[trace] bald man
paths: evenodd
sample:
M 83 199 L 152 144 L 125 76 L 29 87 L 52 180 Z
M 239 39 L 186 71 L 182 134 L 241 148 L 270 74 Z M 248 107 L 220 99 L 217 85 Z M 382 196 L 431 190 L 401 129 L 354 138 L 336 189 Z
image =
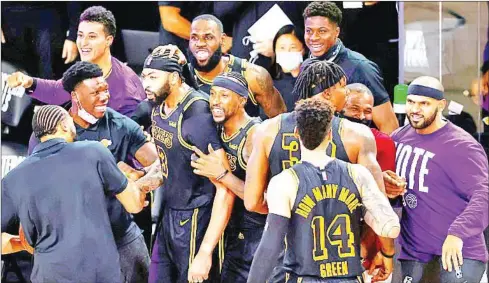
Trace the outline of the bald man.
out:
M 345 86 L 350 92 L 348 96 L 344 107 L 340 115 L 345 118 L 353 122 L 360 123 L 370 127 L 373 118 L 374 96 L 368 87 L 360 83 L 355 83 Z M 382 171 L 389 170 L 395 170 L 395 146 L 393 141 L 390 136 L 374 128 L 370 128 L 375 138 L 377 149 L 377 160 L 382 170 Z
M 440 278 L 441 283 L 480 282 L 485 269 L 485 263 L 489 260 L 483 232 L 488 225 L 488 165 L 487 157 L 481 145 L 470 135 L 444 118 L 441 113 L 446 106 L 443 87 L 437 79 L 424 76 L 414 80 L 408 88 L 406 111 L 409 124 L 393 132 L 392 137 L 397 146 L 396 161 L 396 173 L 390 172 L 384 173 L 387 195 L 402 195 L 403 205 L 400 243 L 402 247 L 399 258 L 401 262 L 403 283 L 420 283 L 424 266 L 431 261 L 438 261 L 441 267 Z M 406 194 L 403 187 L 397 185 L 402 177 L 407 181 Z

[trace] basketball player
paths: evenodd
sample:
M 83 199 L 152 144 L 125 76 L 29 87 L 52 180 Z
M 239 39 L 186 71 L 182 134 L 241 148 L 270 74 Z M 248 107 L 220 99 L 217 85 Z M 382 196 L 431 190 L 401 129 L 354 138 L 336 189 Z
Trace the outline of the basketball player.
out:
M 399 258 L 401 262 L 403 282 L 410 283 L 422 282 L 423 268 L 430 262 L 434 260 L 439 262 L 441 268 L 440 279 L 442 283 L 480 282 L 483 275 L 488 257 L 483 231 L 488 225 L 488 162 L 483 147 L 470 135 L 444 118 L 442 112 L 446 105 L 443 85 L 433 77 L 423 76 L 414 80 L 409 86 L 406 107 L 406 112 L 409 124 L 395 131 L 392 135 L 397 147 L 396 170 L 397 176 L 385 174 L 387 193 L 398 196 L 402 194 L 403 208 L 400 243 L 402 247 Z M 404 189 L 396 184 L 402 177 L 407 181 L 407 194 Z
M 196 152 L 201 157 L 192 163 L 196 174 L 212 178 L 217 178 L 225 187 L 234 188 L 237 192 L 238 197 L 235 202 L 232 214 L 225 235 L 225 242 L 224 261 L 221 274 L 221 282 L 246 283 L 253 258 L 261 238 L 266 219 L 265 215 L 247 211 L 242 200 L 244 196 L 243 192 L 248 158 L 253 146 L 252 141 L 255 128 L 259 121 L 248 116 L 244 108 L 248 95 L 248 84 L 241 74 L 234 72 L 220 74 L 214 79 L 210 94 L 210 105 L 214 121 L 222 127 L 221 136 L 221 141 L 231 168 L 231 173 L 225 168 L 222 161 L 214 154 L 205 155 L 197 148 Z
M 361 165 L 348 163 L 327 155 L 326 150 L 332 138 L 332 123 L 334 109 L 327 101 L 315 99 L 308 99 L 299 102 L 295 109 L 296 131 L 300 139 L 301 153 L 300 162 L 274 176 L 269 183 L 267 193 L 269 212 L 265 231 L 254 259 L 248 282 L 265 282 L 273 269 L 282 247 L 281 243 L 286 235 L 287 248 L 285 253 L 284 266 L 286 272 L 286 282 L 331 282 L 355 283 L 362 282 L 363 269 L 360 256 L 360 228 L 363 211 L 360 207 L 364 206 L 367 212 L 364 220 L 382 237 L 396 238 L 400 230 L 398 217 L 392 209 L 386 197 L 378 188 L 375 181 L 369 171 Z M 381 253 L 393 254 L 394 250 L 386 251 Z
M 28 244 L 34 248 L 34 265 L 31 277 L 31 282 L 98 282 L 103 283 L 112 282 L 117 283 L 125 281 L 122 276 L 118 253 L 112 232 L 106 201 L 106 195 L 114 196 L 124 209 L 132 213 L 141 211 L 146 194 L 119 170 L 109 150 L 100 143 L 92 141 L 84 141 L 73 143 L 76 133 L 73 120 L 66 110 L 58 106 L 48 105 L 40 108 L 34 115 L 32 126 L 35 134 L 41 141 L 32 154 L 2 179 L 2 233 L 14 220 L 21 221 Z M 2 253 L 19 251 L 20 247 L 14 244 L 10 250 L 2 244 Z M 2 234 L 2 243 L 6 235 Z
M 209 94 L 213 80 L 221 73 L 234 71 L 242 74 L 247 81 L 250 89 L 248 102 L 245 109 L 250 116 L 255 117 L 259 115 L 259 104 L 266 116 L 273 117 L 286 112 L 286 107 L 282 97 L 278 91 L 273 85 L 273 81 L 267 70 L 260 66 L 250 63 L 243 59 L 230 55 L 223 55 L 221 48 L 225 35 L 223 32 L 223 26 L 221 21 L 212 15 L 206 14 L 196 17 L 192 22 L 189 43 L 189 48 L 188 57 L 198 81 L 200 89 Z M 165 46 L 170 49 L 178 55 L 181 63 L 186 61 L 184 54 L 174 45 Z
M 194 146 L 205 150 L 209 144 L 225 159 L 225 152 L 221 147 L 216 128 L 211 116 L 207 95 L 188 86 L 182 79 L 182 67 L 178 62 L 178 57 L 169 57 L 169 52 L 159 46 L 146 59 L 142 73 L 143 84 L 146 92 L 154 95 L 157 106 L 153 108 L 152 119 L 152 133 L 161 163 L 164 182 L 161 190 L 163 203 L 156 235 L 156 241 L 153 248 L 149 282 L 202 282 L 207 279 L 214 280 L 209 275 L 212 263 L 212 254 L 229 220 L 235 195 L 219 184 L 215 188 L 209 179 L 193 173 L 190 164 Z
M 269 176 L 273 177 L 283 170 L 291 167 L 300 160 L 300 151 L 299 142 L 293 133 L 296 126 L 295 112 L 290 112 L 265 121 L 257 127 L 253 142 L 254 146 L 249 161 L 245 185 L 245 205 L 248 210 L 264 213 L 268 212 L 264 195 Z M 363 125 L 351 122 L 345 119 L 334 117 L 332 121 L 332 139 L 327 149 L 327 155 L 348 162 L 364 165 L 373 175 L 379 188 L 383 191 L 384 187 L 381 170 L 376 160 L 376 151 L 375 140 L 369 128 Z M 346 77 L 342 69 L 336 64 L 315 59 L 308 59 L 303 64 L 303 69 L 297 79 L 293 92 L 301 99 L 312 97 L 330 101 L 335 108 L 335 111 L 340 111 L 344 106 L 348 91 L 345 87 L 346 83 Z M 384 275 L 389 276 L 392 270 L 392 257 L 383 257 L 385 271 Z M 387 250 L 393 249 L 395 243 L 389 238 L 381 238 L 382 246 Z M 275 283 L 275 278 L 270 280 Z

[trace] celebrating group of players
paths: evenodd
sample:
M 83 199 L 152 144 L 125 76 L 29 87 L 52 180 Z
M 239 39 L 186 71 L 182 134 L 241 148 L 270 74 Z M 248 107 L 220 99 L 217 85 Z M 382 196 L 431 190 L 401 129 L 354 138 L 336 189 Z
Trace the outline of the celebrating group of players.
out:
M 41 90 L 53 96 L 51 102 L 63 96 L 72 103 L 68 112 L 59 106 L 49 105 L 38 108 L 33 123 L 32 154 L 2 180 L 2 254 L 30 249 L 35 254 L 31 282 L 362 282 L 365 266 L 373 273 L 373 281 L 385 280 L 392 274 L 396 254 L 401 263 L 402 280 L 407 283 L 422 282 L 424 266 L 433 259 L 439 261 L 441 282 L 480 282 L 488 260 L 483 231 L 488 226 L 488 162 L 483 147 L 461 129 L 444 119 L 442 112 L 446 105 L 443 87 L 437 78 L 419 77 L 409 85 L 406 108 L 408 123 L 390 135 L 397 148 L 395 171 L 382 171 L 377 160 L 377 145 L 372 130 L 361 122 L 369 119 L 363 113 L 346 115 L 345 104 L 366 100 L 372 106 L 373 94 L 364 84 L 348 85 L 348 75 L 332 60 L 324 60 L 318 56 L 305 60 L 292 91 L 280 95 L 266 69 L 230 55 L 219 53 L 223 33 L 222 23 L 212 15 L 201 15 L 192 21 L 188 58 L 173 44 L 155 48 L 145 61 L 140 80 L 148 99 L 135 110 L 152 138 L 147 138 L 137 123 L 106 106 L 125 109 L 109 77 L 129 69 L 108 55 L 109 66 L 88 59 L 98 43 L 108 47 L 112 43 L 100 7 L 82 14 L 77 41 L 83 61 L 75 63 L 50 90 L 44 80 L 34 79 L 17 72 L 9 78 L 10 87 L 22 85 L 36 98 Z M 130 213 L 139 213 L 147 203 L 146 193 L 156 189 L 154 198 L 149 199 L 158 208 L 154 245 L 150 257 L 141 232 Z M 323 35 L 325 27 L 312 27 L 322 15 L 310 11 L 329 2 L 312 2 L 305 11 L 306 32 L 312 38 Z M 294 95 L 298 101 L 293 112 L 286 113 L 283 95 Z M 26 238 L 6 233 L 13 222 L 19 220 Z M 134 89 L 134 76 L 122 83 L 111 77 L 118 87 L 130 85 Z M 260 107 L 269 118 L 264 121 L 254 117 Z M 404 207 L 401 220 L 394 211 L 393 207 Z M 109 40 L 94 43 L 100 34 L 107 34 Z M 400 235 L 400 250 L 396 251 L 394 241 Z

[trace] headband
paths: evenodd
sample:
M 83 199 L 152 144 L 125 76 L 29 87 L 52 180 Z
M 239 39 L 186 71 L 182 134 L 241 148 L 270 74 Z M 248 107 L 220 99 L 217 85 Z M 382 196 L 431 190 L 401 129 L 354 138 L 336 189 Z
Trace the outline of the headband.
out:
M 145 68 L 149 68 L 163 71 L 168 72 L 177 72 L 182 75 L 182 67 L 176 60 L 168 58 L 158 57 L 154 57 L 150 56 L 145 60 L 144 67 Z
M 411 84 L 408 88 L 408 94 L 414 95 L 418 95 L 433 98 L 439 100 L 445 99 L 444 98 L 444 96 L 443 92 L 437 89 L 420 85 L 415 85 Z
M 217 76 L 214 80 L 212 85 L 224 88 L 234 92 L 239 95 L 243 97 L 248 97 L 248 90 L 246 87 L 232 79 L 225 77 L 221 76 Z

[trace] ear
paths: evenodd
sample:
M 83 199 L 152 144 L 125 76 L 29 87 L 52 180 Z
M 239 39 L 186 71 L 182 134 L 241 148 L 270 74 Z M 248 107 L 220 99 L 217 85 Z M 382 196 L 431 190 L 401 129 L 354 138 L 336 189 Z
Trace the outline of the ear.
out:
M 225 43 L 225 39 L 227 36 L 224 32 L 222 33 L 221 34 L 221 35 L 219 39 L 220 41 L 219 40 L 219 45 L 221 48 L 221 49 L 225 47 L 224 45 L 223 47 L 224 41 Z
M 170 79 L 170 85 L 173 86 L 177 84 L 179 79 L 180 79 L 180 75 L 176 72 L 172 72 L 170 75 L 169 81 Z
M 68 124 L 68 120 L 66 116 L 65 118 L 63 118 L 60 122 L 58 126 L 63 132 L 69 132 L 70 130 L 70 126 Z
M 445 109 L 447 105 L 447 100 L 445 99 L 441 99 L 443 100 L 439 101 L 438 106 L 438 111 L 440 111 L 440 112 L 444 110 Z
M 75 102 L 72 104 L 74 104 L 80 103 L 79 97 L 75 91 L 72 91 L 71 94 L 72 102 Z
M 246 104 L 248 99 L 245 97 L 240 97 L 240 102 L 242 107 L 243 105 L 243 108 Z
M 340 33 L 340 28 L 338 25 L 335 29 L 335 37 L 338 38 Z
M 113 44 L 114 37 L 112 36 L 107 36 L 106 39 L 106 46 L 109 47 Z
M 331 92 L 327 89 L 325 90 L 321 93 L 321 96 L 325 99 L 329 101 L 331 101 L 332 95 L 331 97 Z

